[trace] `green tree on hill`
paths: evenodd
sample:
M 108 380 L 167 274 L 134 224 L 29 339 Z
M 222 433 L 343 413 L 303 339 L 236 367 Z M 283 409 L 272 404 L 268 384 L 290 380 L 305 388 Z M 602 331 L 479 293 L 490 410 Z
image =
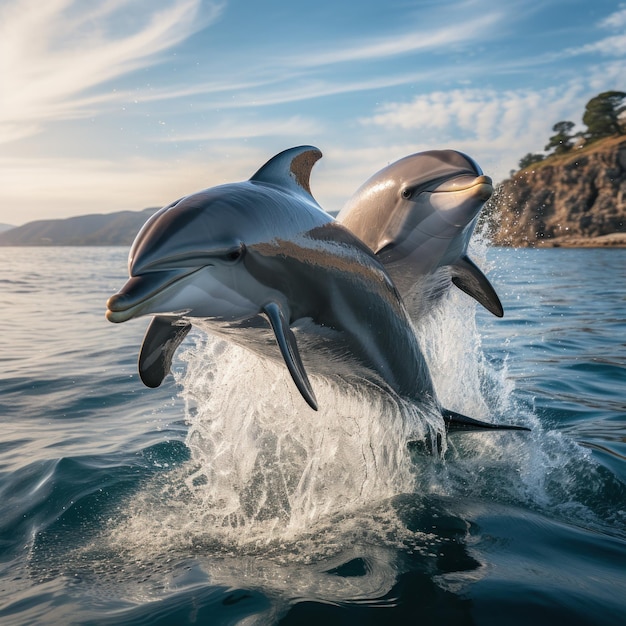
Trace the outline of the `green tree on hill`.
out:
M 626 93 L 619 91 L 607 91 L 596 96 L 587 103 L 583 117 L 583 123 L 588 127 L 585 136 L 588 142 L 592 142 L 605 137 L 624 134 L 623 126 L 620 122 L 620 116 L 626 109 L 623 102 L 626 98 Z
M 524 169 L 535 163 L 542 161 L 544 159 L 544 155 L 539 153 L 527 153 L 519 162 L 519 168 Z
M 570 121 L 559 121 L 551 128 L 556 134 L 549 138 L 549 141 L 543 150 L 547 151 L 554 150 L 553 154 L 562 154 L 571 150 L 573 146 L 573 137 L 570 133 L 576 124 Z

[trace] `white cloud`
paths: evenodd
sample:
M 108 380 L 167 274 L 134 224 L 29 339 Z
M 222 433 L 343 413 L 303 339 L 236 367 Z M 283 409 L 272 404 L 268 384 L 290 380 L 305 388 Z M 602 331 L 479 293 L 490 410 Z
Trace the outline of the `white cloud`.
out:
M 316 67 L 340 63 L 359 61 L 375 60 L 443 47 L 449 47 L 461 43 L 479 40 L 492 31 L 503 16 L 500 12 L 483 13 L 475 17 L 463 21 L 451 20 L 444 27 L 416 29 L 404 33 L 389 35 L 385 37 L 371 38 L 348 45 L 316 53 L 290 56 L 290 65 L 301 67 Z M 447 7 L 446 11 L 454 12 L 456 7 Z
M 600 22 L 600 26 L 605 28 L 616 29 L 614 30 L 626 28 L 626 7 L 623 6 L 622 8 L 608 16 Z
M 550 110 L 561 111 L 580 89 L 576 84 L 562 89 L 551 88 L 541 92 L 531 91 L 507 91 L 501 92 L 491 89 L 458 89 L 444 92 L 440 91 L 418 96 L 409 102 L 384 104 L 380 107 L 378 113 L 361 121 L 364 125 L 409 130 L 431 131 L 436 130 L 438 135 L 444 139 L 452 135 L 483 140 L 498 140 L 503 137 L 511 138 L 527 132 L 529 125 L 536 119 L 544 126 L 551 118 Z
M 175 143 L 212 141 L 221 140 L 236 140 L 266 137 L 299 137 L 319 134 L 323 130 L 320 122 L 297 115 L 282 119 L 261 119 L 245 122 L 239 119 L 227 119 L 209 128 L 184 134 L 177 133 L 157 139 L 157 141 Z
M 426 76 L 426 72 L 399 75 L 388 75 L 360 80 L 338 82 L 323 80 L 306 80 L 262 93 L 241 94 L 229 102 L 218 103 L 218 105 L 232 107 L 230 108 L 268 106 L 308 100 L 349 93 L 387 88 L 415 82 Z
M 623 90 L 624 86 L 624 79 L 626 75 L 626 61 L 621 61 L 617 60 L 590 67 L 588 80 L 590 86 L 594 92 L 592 96 L 604 90 L 615 90 L 613 89 Z
M 581 47 L 571 51 L 572 54 L 580 54 L 599 53 L 608 56 L 620 57 L 626 55 L 626 34 L 621 34 L 619 35 L 611 36 L 590 44 Z
M 98 3 L 82 3 L 77 0 L 52 0 L 42 3 L 36 0 L 17 0 L 0 8 L 0 74 L 2 78 L 2 94 L 0 98 L 0 127 L 13 129 L 8 138 L 19 138 L 35 132 L 45 121 L 76 118 L 87 115 L 96 107 L 116 98 L 116 94 L 85 95 L 87 91 L 134 70 L 156 63 L 160 53 L 174 46 L 219 17 L 223 5 L 212 3 L 210 11 L 201 17 L 201 0 L 172 0 L 163 8 L 155 7 L 155 3 L 137 2 L 130 0 L 110 0 Z

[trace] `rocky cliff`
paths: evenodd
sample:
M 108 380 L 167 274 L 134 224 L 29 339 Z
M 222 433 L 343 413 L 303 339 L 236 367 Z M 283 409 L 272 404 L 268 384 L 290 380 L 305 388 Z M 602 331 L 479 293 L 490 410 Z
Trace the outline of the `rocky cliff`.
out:
M 493 232 L 492 238 L 495 245 L 512 246 L 560 246 L 626 245 L 626 136 L 609 138 L 582 148 L 576 148 L 564 155 L 554 156 L 521 170 L 500 184 L 485 211 Z

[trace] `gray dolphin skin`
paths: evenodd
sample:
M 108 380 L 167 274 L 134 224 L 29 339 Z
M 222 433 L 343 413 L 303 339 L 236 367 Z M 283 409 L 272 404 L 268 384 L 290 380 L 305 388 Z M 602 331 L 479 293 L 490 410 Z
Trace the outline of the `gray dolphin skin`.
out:
M 470 157 L 453 150 L 433 150 L 410 155 L 391 164 L 370 177 L 353 195 L 337 216 L 337 221 L 347 227 L 373 250 L 388 272 L 404 298 L 422 276 L 431 274 L 441 267 L 448 266 L 452 282 L 475 299 L 496 316 L 502 317 L 503 309 L 497 294 L 483 273 L 467 256 L 467 247 L 481 209 L 493 192 L 492 181 Z
M 139 373 L 145 385 L 157 387 L 169 371 L 174 352 L 188 332 L 194 319 L 215 333 L 268 358 L 283 360 L 300 394 L 313 410 L 318 405 L 306 370 L 325 376 L 365 379 L 400 396 L 437 408 L 450 428 L 520 428 L 483 423 L 441 408 L 436 398 L 429 372 L 399 293 L 377 256 L 356 236 L 319 207 L 310 192 L 309 181 L 311 169 L 322 153 L 312 146 L 301 146 L 277 154 L 247 181 L 214 187 L 187 196 L 157 211 L 139 231 L 128 255 L 129 281 L 107 301 L 107 320 L 118 323 L 142 316 L 153 316 L 145 336 L 139 359 Z

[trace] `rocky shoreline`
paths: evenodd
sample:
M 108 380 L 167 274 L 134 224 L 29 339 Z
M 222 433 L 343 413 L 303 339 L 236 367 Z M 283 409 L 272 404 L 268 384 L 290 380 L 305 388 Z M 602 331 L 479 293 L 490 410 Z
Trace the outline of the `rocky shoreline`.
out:
M 611 234 L 595 237 L 581 237 L 577 236 L 567 237 L 561 237 L 554 239 L 542 240 L 535 242 L 535 247 L 552 247 L 575 248 L 622 248 L 626 247 L 626 233 L 611 233 Z

